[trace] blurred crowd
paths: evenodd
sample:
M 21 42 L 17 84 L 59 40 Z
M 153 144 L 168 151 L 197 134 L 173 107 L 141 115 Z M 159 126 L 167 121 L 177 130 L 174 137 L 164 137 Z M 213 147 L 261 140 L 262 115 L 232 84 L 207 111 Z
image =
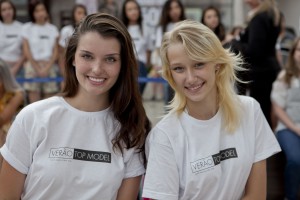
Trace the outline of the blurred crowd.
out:
M 299 190 L 300 172 L 300 42 L 294 29 L 286 26 L 285 18 L 277 6 L 275 0 L 244 0 L 250 9 L 244 25 L 230 27 L 225 27 L 222 22 L 222 14 L 218 6 L 210 5 L 202 11 L 201 23 L 212 29 L 225 48 L 229 48 L 236 54 L 240 54 L 244 57 L 245 65 L 245 70 L 237 75 L 241 82 L 236 84 L 236 90 L 238 94 L 252 96 L 258 101 L 269 124 L 277 135 L 278 140 L 287 158 L 285 177 L 286 196 L 290 196 L 292 200 Z M 7 130 L 7 125 L 11 123 L 14 115 L 25 105 L 57 94 L 65 83 L 55 78 L 63 77 L 65 63 L 64 54 L 68 43 L 68 39 L 73 33 L 80 21 L 88 14 L 86 5 L 76 4 L 72 11 L 72 23 L 59 29 L 51 23 L 49 10 L 43 2 L 37 1 L 29 7 L 29 15 L 30 21 L 23 24 L 17 20 L 17 11 L 15 5 L 10 0 L 1 0 L 0 7 L 0 117 L 1 133 L 0 147 L 4 143 Z M 173 29 L 176 23 L 186 19 L 184 4 L 179 0 L 168 0 L 162 5 L 160 19 L 155 32 L 155 36 L 146 31 L 144 26 L 142 8 L 136 0 L 125 0 L 120 10 L 115 0 L 108 0 L 99 6 L 98 11 L 108 13 L 119 18 L 127 28 L 132 38 L 135 48 L 136 59 L 139 67 L 139 77 L 161 78 L 160 72 L 162 65 L 160 58 L 161 41 L 164 33 Z M 151 83 L 151 99 L 156 100 L 160 98 L 162 93 L 165 105 L 172 100 L 174 93 L 169 84 Z M 29 81 L 36 78 L 51 78 L 55 81 Z M 139 84 L 140 93 L 143 94 L 147 83 L 143 82 Z

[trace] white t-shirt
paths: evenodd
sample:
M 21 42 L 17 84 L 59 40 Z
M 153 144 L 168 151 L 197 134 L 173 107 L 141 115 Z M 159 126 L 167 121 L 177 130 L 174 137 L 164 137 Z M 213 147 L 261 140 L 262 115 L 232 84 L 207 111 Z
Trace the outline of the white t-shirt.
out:
M 27 175 L 22 196 L 23 200 L 32 199 L 93 199 L 97 200 L 102 199 L 116 199 L 117 193 L 123 179 L 142 175 L 145 171 L 140 156 L 134 149 L 124 150 L 123 155 L 117 151 L 113 152 L 112 141 L 120 124 L 114 118 L 112 113 L 109 108 L 105 110 L 97 112 L 86 112 L 78 110 L 69 105 L 62 97 L 53 97 L 29 105 L 22 110 L 16 118 L 9 132 L 6 144 L 1 148 L 1 153 L 6 161 L 19 172 Z
M 271 95 L 271 99 L 287 112 L 292 110 L 290 109 L 292 109 L 294 114 L 292 116 L 288 116 L 299 126 L 300 126 L 299 119 L 300 118 L 299 114 L 300 104 L 300 78 L 292 77 L 291 81 L 290 86 L 283 80 L 284 74 L 285 76 L 285 71 L 283 71 L 279 74 L 280 80 L 276 79 L 273 84 Z M 281 130 L 286 129 L 286 127 L 279 119 L 276 129 L 276 131 L 280 131 Z M 298 120 L 294 120 L 297 118 Z M 292 118 L 295 117 L 295 119 Z
M 128 27 L 128 31 L 130 34 L 135 46 L 136 54 L 137 59 L 142 62 L 145 63 L 147 62 L 147 50 L 151 50 L 153 49 L 151 40 L 150 36 L 145 30 L 144 28 L 143 33 L 143 35 L 138 25 L 129 25 Z
M 258 103 L 253 98 L 242 96 L 240 98 L 245 114 L 241 120 L 240 125 L 234 133 L 228 133 L 221 127 L 221 110 L 211 119 L 204 121 L 198 120 L 190 116 L 185 112 L 179 115 L 175 113 L 169 113 L 165 118 L 161 120 L 151 132 L 146 141 L 146 153 L 148 160 L 143 192 L 143 197 L 154 198 L 152 199 L 185 200 L 238 200 L 242 197 L 253 163 L 263 160 L 267 158 L 280 150 L 278 143 L 264 116 Z
M 163 32 L 162 27 L 163 26 L 159 26 L 156 31 L 156 35 L 155 48 L 160 48 L 161 46 L 162 39 L 165 32 Z M 167 24 L 166 31 L 167 32 L 171 31 L 174 27 L 175 25 L 176 24 L 171 22 Z
M 44 61 L 50 60 L 51 57 L 53 53 L 53 49 L 56 45 L 56 41 L 59 35 L 58 29 L 54 25 L 47 23 L 43 25 L 39 25 L 31 22 L 27 22 L 23 27 L 22 32 L 22 37 L 28 40 L 31 53 L 35 61 L 36 60 L 46 60 Z
M 69 25 L 65 26 L 61 29 L 59 41 L 59 45 L 64 48 L 68 47 L 67 46 L 67 43 L 69 39 L 72 35 L 74 31 L 74 27 L 72 25 Z
M 13 23 L 9 24 L 5 24 L 0 21 L 0 58 L 4 60 L 5 61 L 11 62 L 15 62 L 19 60 L 22 54 L 22 38 L 21 33 L 22 27 L 22 23 L 21 23 L 17 21 L 13 21 Z

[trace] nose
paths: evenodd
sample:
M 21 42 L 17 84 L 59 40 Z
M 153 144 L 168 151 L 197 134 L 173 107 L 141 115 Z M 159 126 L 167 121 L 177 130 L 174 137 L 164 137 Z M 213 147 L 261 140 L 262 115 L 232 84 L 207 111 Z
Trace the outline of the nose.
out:
M 92 72 L 97 75 L 102 73 L 103 69 L 102 62 L 100 61 L 95 61 L 92 66 Z
M 186 72 L 186 79 L 188 83 L 193 83 L 196 79 L 196 75 L 194 71 L 194 70 L 189 68 Z

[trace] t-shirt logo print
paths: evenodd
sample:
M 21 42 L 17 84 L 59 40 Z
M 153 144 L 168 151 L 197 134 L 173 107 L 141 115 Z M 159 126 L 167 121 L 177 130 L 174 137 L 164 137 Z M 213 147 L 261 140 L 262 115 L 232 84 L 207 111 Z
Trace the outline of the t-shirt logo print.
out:
M 88 161 L 97 162 L 111 163 L 111 153 L 108 152 L 94 151 L 80 149 L 65 147 L 60 147 L 58 148 L 51 148 L 49 154 L 49 158 L 59 160 L 69 159 L 76 160 Z
M 233 158 L 237 158 L 238 157 L 237 153 L 236 148 L 227 148 L 229 149 L 222 150 L 218 153 L 201 159 L 191 162 L 191 166 L 192 172 L 196 174 L 199 173 L 206 171 L 207 171 L 211 168 L 221 163 L 222 161 Z

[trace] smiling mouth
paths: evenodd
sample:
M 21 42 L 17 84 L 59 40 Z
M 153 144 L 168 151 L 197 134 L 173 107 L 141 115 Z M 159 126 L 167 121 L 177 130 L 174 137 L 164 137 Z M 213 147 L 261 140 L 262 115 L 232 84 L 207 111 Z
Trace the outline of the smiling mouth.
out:
M 103 78 L 99 78 L 88 76 L 87 76 L 89 80 L 93 81 L 92 82 L 98 83 L 102 83 L 107 79 Z
M 196 91 L 201 88 L 204 84 L 204 82 L 200 84 L 187 87 L 185 87 L 186 89 L 193 92 Z

